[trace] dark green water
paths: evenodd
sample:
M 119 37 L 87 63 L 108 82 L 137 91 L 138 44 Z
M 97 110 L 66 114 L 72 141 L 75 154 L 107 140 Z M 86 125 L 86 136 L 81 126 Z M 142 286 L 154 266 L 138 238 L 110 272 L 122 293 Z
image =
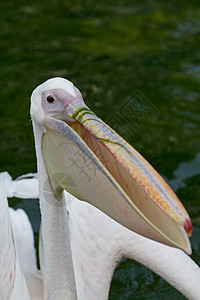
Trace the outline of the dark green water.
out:
M 0 114 L 0 171 L 7 170 L 14 177 L 24 173 L 36 171 L 36 164 L 33 137 L 29 113 L 29 100 L 32 90 L 40 83 L 51 77 L 62 76 L 74 82 L 83 93 L 86 102 L 93 111 L 122 135 L 157 169 L 177 193 L 190 213 L 194 227 L 194 233 L 191 240 L 194 260 L 200 264 L 200 135 L 200 53 L 199 49 L 200 35 L 200 9 L 198 1 L 119 1 L 105 0 L 97 3 L 91 0 L 84 2 L 79 0 L 69 1 L 48 0 L 38 1 L 8 1 L 2 0 L 0 4 L 1 17 L 0 26 L 0 83 L 1 91 Z M 110 299 L 185 299 L 157 276 L 142 266 L 130 261 L 124 261 L 116 271 L 111 288 Z M 39 215 L 37 202 L 12 200 L 10 204 L 15 207 L 22 206 L 28 213 L 31 219 L 37 240 Z

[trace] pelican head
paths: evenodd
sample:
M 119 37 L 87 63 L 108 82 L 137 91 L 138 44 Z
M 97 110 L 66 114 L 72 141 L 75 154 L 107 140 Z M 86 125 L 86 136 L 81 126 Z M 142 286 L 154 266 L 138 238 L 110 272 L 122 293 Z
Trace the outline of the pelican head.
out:
M 31 116 L 34 121 L 43 127 L 42 148 L 47 171 L 53 192 L 57 200 L 61 199 L 64 189 L 79 199 L 94 205 L 116 221 L 134 232 L 163 243 L 183 249 L 187 254 L 192 253 L 188 237 L 192 232 L 192 227 L 189 216 L 178 198 L 166 183 L 147 161 L 131 146 L 114 131 L 94 114 L 85 104 L 79 90 L 68 80 L 61 78 L 53 78 L 43 83 L 34 90 L 31 97 Z

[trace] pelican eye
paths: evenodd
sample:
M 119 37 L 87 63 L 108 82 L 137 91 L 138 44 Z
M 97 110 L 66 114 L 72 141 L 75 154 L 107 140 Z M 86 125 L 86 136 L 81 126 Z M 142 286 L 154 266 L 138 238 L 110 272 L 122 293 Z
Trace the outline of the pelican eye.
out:
M 50 95 L 48 96 L 47 97 L 47 102 L 50 103 L 54 103 L 55 101 L 54 97 Z

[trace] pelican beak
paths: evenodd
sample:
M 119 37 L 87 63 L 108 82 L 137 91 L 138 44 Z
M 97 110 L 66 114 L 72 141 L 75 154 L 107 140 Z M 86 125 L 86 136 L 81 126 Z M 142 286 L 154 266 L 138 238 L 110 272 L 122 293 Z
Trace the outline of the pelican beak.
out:
M 192 232 L 192 225 L 189 216 L 181 203 L 177 197 L 167 184 L 146 160 L 131 146 L 113 130 L 95 115 L 81 100 L 76 100 L 67 106 L 63 115 L 45 118 L 45 123 L 46 131 L 43 137 L 43 150 L 45 161 L 53 192 L 58 200 L 62 197 L 62 193 L 64 189 L 79 199 L 87 202 L 95 206 L 116 221 L 131 230 L 146 237 L 165 244 L 183 249 L 187 254 L 191 254 L 191 247 L 188 237 Z

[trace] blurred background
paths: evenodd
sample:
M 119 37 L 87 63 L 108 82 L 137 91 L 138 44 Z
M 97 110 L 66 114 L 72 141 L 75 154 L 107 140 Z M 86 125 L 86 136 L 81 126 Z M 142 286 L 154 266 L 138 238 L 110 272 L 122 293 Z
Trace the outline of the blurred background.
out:
M 200 265 L 200 102 L 200 49 L 200 12 L 199 1 L 120 0 L 87 1 L 77 0 L 48 0 L 25 1 L 1 0 L 0 5 L 1 18 L 0 25 L 0 84 L 1 90 L 0 113 L 0 171 L 7 170 L 13 178 L 28 172 L 36 172 L 36 164 L 33 135 L 29 112 L 29 101 L 31 93 L 36 86 L 51 77 L 62 76 L 73 82 L 82 92 L 86 103 L 96 114 L 115 129 L 145 157 L 167 181 L 178 195 L 190 214 L 194 227 L 194 232 L 191 240 L 193 251 L 192 258 Z M 109 299 L 185 299 L 172 288 L 159 277 L 144 267 L 129 260 L 124 260 L 114 274 Z M 29 215 L 34 229 L 36 244 L 38 239 L 39 221 L 39 209 L 37 200 L 23 201 L 12 199 L 9 204 L 14 207 L 23 207 Z

